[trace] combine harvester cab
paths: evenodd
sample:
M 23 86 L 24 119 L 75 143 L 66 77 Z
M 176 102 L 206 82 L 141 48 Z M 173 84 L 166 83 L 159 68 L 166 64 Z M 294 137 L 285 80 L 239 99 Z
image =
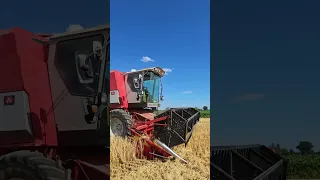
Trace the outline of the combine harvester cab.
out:
M 211 179 L 216 180 L 286 180 L 287 168 L 287 161 L 270 149 L 265 146 L 261 145 L 253 145 L 249 146 L 229 146 L 211 147 L 211 163 L 210 167 L 211 173 Z

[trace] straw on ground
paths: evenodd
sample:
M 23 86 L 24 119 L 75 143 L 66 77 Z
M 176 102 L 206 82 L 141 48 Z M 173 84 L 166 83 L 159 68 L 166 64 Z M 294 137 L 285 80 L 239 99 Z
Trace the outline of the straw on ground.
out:
M 111 138 L 111 154 L 110 158 L 111 174 L 111 178 L 115 180 L 133 180 L 137 179 L 142 180 L 159 180 L 163 179 L 178 180 L 206 180 L 210 179 L 210 118 L 201 118 L 195 127 L 193 135 L 186 148 L 182 145 L 172 148 L 175 152 L 188 161 L 188 164 L 181 164 L 178 160 L 174 161 L 169 160 L 165 162 L 158 160 L 151 161 L 142 159 L 137 159 L 135 156 L 135 140 L 118 138 Z

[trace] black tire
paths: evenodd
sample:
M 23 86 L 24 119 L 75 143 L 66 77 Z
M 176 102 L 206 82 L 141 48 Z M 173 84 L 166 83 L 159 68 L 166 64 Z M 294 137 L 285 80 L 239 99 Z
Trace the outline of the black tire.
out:
M 71 180 L 70 176 L 66 169 L 63 168 L 59 162 L 48 158 L 44 157 L 42 153 L 38 152 L 33 152 L 26 150 L 18 151 L 10 153 L 0 157 L 0 180 L 7 180 L 15 178 L 19 178 L 23 180 Z
M 131 117 L 129 113 L 121 109 L 115 109 L 111 111 L 110 112 L 110 129 L 112 125 L 114 120 L 117 119 L 121 121 L 123 126 L 123 132 L 122 130 L 121 134 L 116 134 L 119 136 L 123 137 L 127 136 L 131 136 L 131 133 L 130 128 L 134 125 L 134 121 Z M 111 132 L 111 129 L 110 130 Z

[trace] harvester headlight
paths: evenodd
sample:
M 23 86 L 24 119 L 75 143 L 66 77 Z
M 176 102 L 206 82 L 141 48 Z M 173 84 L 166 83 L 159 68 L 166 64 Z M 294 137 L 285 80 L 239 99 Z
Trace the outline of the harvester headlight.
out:
M 92 113 L 97 113 L 98 111 L 98 106 L 96 105 L 92 105 L 91 107 Z
M 154 68 L 154 71 L 162 77 L 165 73 L 162 69 L 158 68 Z

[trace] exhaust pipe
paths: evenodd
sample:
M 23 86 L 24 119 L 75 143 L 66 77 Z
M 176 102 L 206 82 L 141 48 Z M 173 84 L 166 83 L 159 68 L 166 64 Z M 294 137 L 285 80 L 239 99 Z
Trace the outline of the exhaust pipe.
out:
M 176 158 L 177 158 L 182 162 L 186 164 L 189 163 L 181 157 L 166 145 L 160 141 L 156 139 L 153 141 L 155 141 L 157 145 L 158 145 L 167 151 L 168 153 Z

